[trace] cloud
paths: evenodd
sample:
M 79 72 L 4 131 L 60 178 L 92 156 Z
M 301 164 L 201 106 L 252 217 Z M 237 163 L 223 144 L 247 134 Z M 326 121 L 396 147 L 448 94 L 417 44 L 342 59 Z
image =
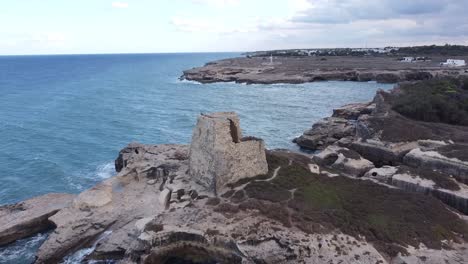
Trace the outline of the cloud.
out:
M 332 24 L 347 23 L 359 20 L 373 20 L 390 19 L 412 17 L 430 16 L 444 13 L 447 8 L 452 5 L 461 5 L 468 4 L 468 0 L 377 0 L 372 2 L 364 0 L 317 0 L 313 1 L 309 0 L 305 0 L 310 4 L 310 8 L 300 12 L 295 16 L 294 20 L 300 22 L 327 24 L 334 23 Z
M 64 33 L 58 32 L 38 32 L 31 35 L 31 41 L 50 45 L 63 45 L 66 41 L 66 37 Z
M 312 8 L 313 8 L 314 5 L 310 2 L 307 0 L 288 0 L 288 3 L 293 12 L 303 12 Z
M 129 6 L 129 4 L 125 2 L 114 2 L 111 4 L 113 8 L 121 8 L 119 9 L 128 8 Z
M 468 0 L 308 0 L 279 0 L 273 4 L 285 9 L 279 16 L 278 13 L 269 14 L 268 8 L 263 9 L 258 12 L 259 17 L 249 17 L 241 13 L 233 18 L 227 18 L 222 12 L 196 17 L 189 15 L 172 17 L 172 23 L 177 30 L 196 34 L 209 33 L 216 33 L 219 37 L 213 45 L 224 41 L 225 45 L 248 42 L 253 44 L 252 49 L 302 48 L 307 47 L 352 47 L 402 45 L 415 45 L 457 43 L 464 44 L 468 43 Z M 202 0 L 189 0 L 200 4 L 219 5 L 225 5 L 230 1 Z M 251 8 L 253 2 L 245 1 L 236 1 L 241 10 Z M 235 9 L 227 9 L 230 13 Z
M 175 26 L 177 30 L 185 32 L 198 33 L 196 32 L 207 33 L 229 34 L 232 33 L 244 33 L 253 32 L 258 30 L 256 23 L 254 23 L 247 21 L 247 23 L 236 26 L 229 26 L 224 23 L 223 19 L 215 18 L 217 19 L 195 18 L 191 18 L 178 16 L 172 17 L 171 23 Z
M 240 0 L 192 0 L 193 3 L 197 4 L 201 4 L 215 7 L 220 8 L 237 5 L 239 4 Z
M 465 43 L 468 38 L 468 18 L 466 14 L 468 10 L 468 0 L 376 0 L 372 1 L 364 0 L 289 0 L 297 6 L 297 12 L 291 17 L 287 18 L 285 22 L 279 23 L 264 23 L 260 28 L 267 31 L 287 33 L 291 36 L 295 36 L 305 42 L 310 41 L 311 46 L 320 41 L 327 43 L 335 42 L 337 46 L 346 46 L 352 43 L 363 43 L 369 41 L 393 43 L 423 42 L 425 41 L 438 43 L 452 39 L 460 43 Z

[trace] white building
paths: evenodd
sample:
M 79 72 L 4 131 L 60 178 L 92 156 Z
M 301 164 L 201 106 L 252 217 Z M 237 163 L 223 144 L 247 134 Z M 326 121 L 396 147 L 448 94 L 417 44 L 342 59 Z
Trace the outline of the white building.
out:
M 405 62 L 414 62 L 415 60 L 415 58 L 413 57 L 405 57 L 400 61 Z
M 465 60 L 453 59 L 447 59 L 447 61 L 443 63 L 441 63 L 441 66 L 454 67 L 461 67 L 466 66 L 466 64 Z

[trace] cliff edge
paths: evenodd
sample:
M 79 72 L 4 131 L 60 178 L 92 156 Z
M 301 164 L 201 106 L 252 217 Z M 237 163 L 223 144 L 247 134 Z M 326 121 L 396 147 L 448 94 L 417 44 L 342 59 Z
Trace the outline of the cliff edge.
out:
M 464 218 L 434 197 L 389 187 L 367 180 L 356 180 L 335 169 L 319 164 L 313 157 L 284 150 L 265 150 L 262 141 L 251 137 L 242 139 L 238 116 L 233 113 L 214 113 L 201 115 L 194 130 L 192 145 L 145 145 L 133 143 L 122 150 L 116 160 L 117 175 L 78 195 L 47 218 L 54 230 L 38 251 L 36 263 L 60 263 L 64 261 L 82 263 L 88 261 L 126 263 L 367 263 L 418 263 L 422 258 L 427 263 L 456 263 L 468 261 L 468 248 L 465 240 L 468 234 L 468 227 Z M 338 157 L 346 165 L 357 157 L 353 152 L 343 150 Z M 33 212 L 46 208 L 39 203 Z M 19 222 L 16 229 L 24 228 Z

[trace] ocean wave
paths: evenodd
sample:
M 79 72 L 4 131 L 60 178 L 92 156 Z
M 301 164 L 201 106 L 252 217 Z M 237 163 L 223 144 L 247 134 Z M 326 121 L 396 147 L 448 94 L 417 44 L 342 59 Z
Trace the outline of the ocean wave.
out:
M 185 83 L 189 84 L 202 85 L 202 83 L 195 81 L 188 80 L 184 79 L 177 79 L 175 83 L 177 84 L 178 83 Z
M 107 237 L 113 232 L 111 231 L 105 231 L 104 233 L 100 235 L 98 239 L 95 241 L 91 247 L 82 249 L 66 257 L 62 263 L 63 264 L 78 264 L 83 263 L 83 260 L 94 251 L 98 243 Z
M 30 263 L 34 262 L 35 256 L 36 251 L 48 237 L 48 233 L 41 233 L 29 238 L 19 240 L 12 244 L 2 248 L 0 248 L 0 263 L 7 264 Z
M 78 172 L 71 176 L 66 177 L 69 186 L 74 190 L 80 192 L 85 190 L 91 187 L 97 183 L 109 178 L 115 175 L 115 166 L 113 161 L 109 162 L 103 163 L 99 165 L 93 170 L 87 172 L 85 171 Z
M 109 162 L 98 166 L 96 169 L 96 176 L 100 179 L 106 179 L 111 177 L 114 176 L 115 172 L 115 166 L 114 162 Z

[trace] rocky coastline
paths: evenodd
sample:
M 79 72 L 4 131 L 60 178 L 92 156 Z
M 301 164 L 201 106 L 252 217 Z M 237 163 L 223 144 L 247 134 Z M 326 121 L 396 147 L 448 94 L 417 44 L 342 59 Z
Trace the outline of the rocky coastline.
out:
M 0 247 L 44 231 L 52 231 L 36 253 L 35 263 L 216 263 L 461 263 L 468 262 L 468 132 L 467 119 L 461 110 L 465 105 L 468 83 L 466 79 L 432 79 L 430 81 L 401 83 L 389 92 L 379 90 L 372 102 L 350 104 L 334 110 L 333 115 L 318 122 L 293 141 L 303 148 L 311 150 L 313 154 L 300 153 L 287 150 L 267 150 L 262 139 L 242 135 L 241 121 L 235 112 L 202 114 L 198 117 L 190 145 L 148 145 L 132 143 L 120 151 L 115 161 L 117 175 L 77 195 L 65 194 L 47 194 L 12 205 L 0 206 Z M 451 101 L 450 108 L 443 114 L 434 111 L 429 115 L 415 102 L 409 107 L 401 108 L 401 102 L 420 96 L 419 91 L 430 95 L 419 102 L 427 107 L 426 102 L 435 102 L 440 106 L 447 106 L 444 100 Z
M 396 166 L 397 157 L 404 156 L 408 165 L 426 162 L 429 166 L 434 156 L 439 163 L 446 160 L 428 153 L 449 144 L 433 140 L 417 141 L 418 148 L 399 145 L 390 148 L 378 145 L 377 152 L 372 151 L 372 142 L 367 134 L 368 141 L 358 145 L 370 153 L 353 151 L 353 132 L 342 133 L 340 139 L 324 141 L 320 146 L 324 151 L 315 155 L 307 155 L 284 150 L 265 150 L 263 140 L 252 137 L 243 137 L 239 119 L 235 113 L 201 114 L 194 129 L 191 145 L 147 145 L 132 143 L 120 152 L 115 162 L 117 175 L 78 195 L 52 194 L 39 197 L 14 205 L 0 207 L 0 240 L 3 245 L 45 230 L 54 230 L 38 250 L 35 263 L 60 263 L 64 261 L 103 263 L 390 263 L 419 263 L 423 258 L 426 263 L 456 263 L 468 261 L 467 243 L 468 227 L 464 210 L 466 206 L 461 199 L 465 187 L 458 180 L 450 179 L 450 186 L 413 174 L 412 168 L 383 166 L 377 168 L 370 160 L 373 155 L 380 159 L 380 152 L 395 158 L 390 165 Z M 348 106 L 335 111 L 335 119 L 340 118 L 340 122 L 355 122 L 372 113 L 385 111 L 385 94 L 379 92 L 374 103 Z
M 301 57 L 282 56 L 271 59 L 267 57 L 240 57 L 210 62 L 203 66 L 184 71 L 180 79 L 203 83 L 230 82 L 253 84 L 266 84 L 285 83 L 296 84 L 319 81 L 355 81 L 362 82 L 375 81 L 379 83 L 396 83 L 404 81 L 414 81 L 431 79 L 437 77 L 467 75 L 468 67 L 452 68 L 446 68 L 439 66 L 447 57 L 434 57 L 431 61 L 414 63 L 404 63 L 393 57 L 363 57 L 341 56 Z
M 413 192 L 417 192 L 433 196 L 465 215 L 468 215 L 468 185 L 468 127 L 440 122 L 428 122 L 411 119 L 395 111 L 395 103 L 405 92 L 400 85 L 388 92 L 382 90 L 378 91 L 373 102 L 350 104 L 334 110 L 332 116 L 324 119 L 315 124 L 302 135 L 293 141 L 303 148 L 314 151 L 321 150 L 313 159 L 318 163 L 353 178 L 371 180 L 377 183 Z M 430 85 L 446 85 L 445 79 L 422 83 L 430 94 Z M 405 84 L 410 87 L 421 84 Z

